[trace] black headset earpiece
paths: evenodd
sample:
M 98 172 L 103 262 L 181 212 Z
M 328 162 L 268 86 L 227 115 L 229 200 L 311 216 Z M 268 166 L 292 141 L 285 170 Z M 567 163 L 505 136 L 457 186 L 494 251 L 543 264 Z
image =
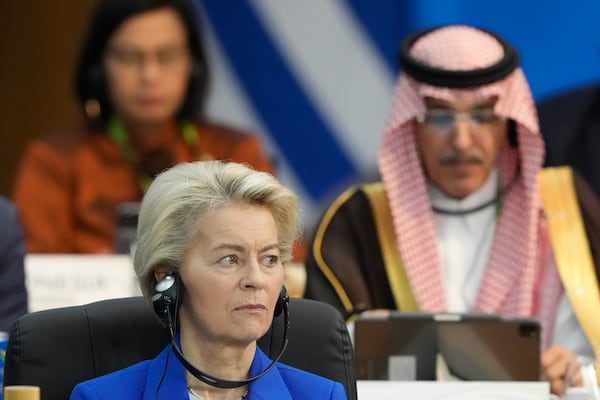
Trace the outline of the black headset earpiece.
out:
M 283 313 L 284 323 L 283 339 L 281 348 L 278 354 L 264 370 L 258 374 L 245 380 L 235 381 L 226 380 L 209 375 L 201 371 L 195 367 L 186 359 L 177 345 L 175 338 L 176 326 L 176 316 L 183 297 L 183 283 L 178 273 L 175 270 L 161 279 L 155 286 L 155 293 L 152 297 L 152 301 L 154 310 L 159 319 L 165 324 L 173 352 L 185 368 L 194 376 L 203 382 L 216 387 L 225 388 L 234 388 L 243 386 L 263 376 L 271 370 L 280 359 L 286 349 L 288 341 L 287 332 L 290 325 L 289 312 L 288 306 L 289 302 L 289 297 L 285 286 L 282 286 L 274 311 L 274 317 Z
M 183 287 L 179 275 L 175 270 L 169 274 L 165 275 L 155 286 L 155 293 L 152 297 L 152 302 L 154 310 L 159 319 L 167 326 L 174 324 L 175 317 L 181 304 Z
M 289 303 L 289 296 L 287 292 L 286 287 L 283 285 L 280 292 L 279 297 L 276 303 L 274 310 L 274 317 L 276 317 L 280 315 L 288 305 Z

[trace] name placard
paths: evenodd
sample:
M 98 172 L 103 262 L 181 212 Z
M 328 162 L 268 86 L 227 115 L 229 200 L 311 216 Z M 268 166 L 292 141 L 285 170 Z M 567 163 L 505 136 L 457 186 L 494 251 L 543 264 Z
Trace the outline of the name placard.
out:
M 25 257 L 26 286 L 28 291 L 29 308 L 30 312 L 53 308 L 84 304 L 100 300 L 123 297 L 136 296 L 141 294 L 129 255 L 52 255 L 30 254 Z
M 362 400 L 388 400 L 402 398 L 402 393 L 407 394 L 411 400 L 504 400 L 548 400 L 550 395 L 549 383 L 545 382 L 511 382 L 455 381 L 449 382 L 427 381 L 372 381 L 358 380 L 357 385 L 358 398 Z

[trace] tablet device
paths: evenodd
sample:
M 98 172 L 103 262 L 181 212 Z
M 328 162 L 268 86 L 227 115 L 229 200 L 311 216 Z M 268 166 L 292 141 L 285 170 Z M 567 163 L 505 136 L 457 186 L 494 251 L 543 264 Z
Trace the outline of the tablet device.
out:
M 389 317 L 360 317 L 355 321 L 354 336 L 356 376 L 361 380 L 444 380 L 449 377 L 438 376 L 443 369 L 452 379 L 492 381 L 539 381 L 540 327 L 538 320 L 527 318 L 503 318 L 496 315 L 480 314 L 436 314 L 392 312 Z

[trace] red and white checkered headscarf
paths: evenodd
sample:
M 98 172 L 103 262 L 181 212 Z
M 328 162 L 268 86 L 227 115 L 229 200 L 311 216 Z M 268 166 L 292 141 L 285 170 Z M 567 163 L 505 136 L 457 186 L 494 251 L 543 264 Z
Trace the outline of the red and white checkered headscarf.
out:
M 423 99 L 429 97 L 450 101 L 462 100 L 475 101 L 497 98 L 494 108 L 497 115 L 514 120 L 519 144 L 517 148 L 507 146 L 500 154 L 498 164 L 501 186 L 505 187 L 518 170 L 518 176 L 502 200 L 502 209 L 483 279 L 477 298 L 474 311 L 500 313 L 506 316 L 535 316 L 541 318 L 548 334 L 552 329 L 552 321 L 562 290 L 556 269 L 553 263 L 545 229 L 541 228 L 541 207 L 536 176 L 543 163 L 544 145 L 539 130 L 534 102 L 521 68 L 517 68 L 502 80 L 476 87 L 456 89 L 437 87 L 422 83 L 404 74 L 398 79 L 391 113 L 380 148 L 379 166 L 387 192 L 399 248 L 412 287 L 420 309 L 427 312 L 446 311 L 440 264 L 436 246 L 432 246 L 436 239 L 434 217 L 426 188 L 426 180 L 416 145 L 414 134 L 415 117 L 427 111 Z M 417 39 L 410 51 L 412 57 L 429 66 L 446 70 L 471 70 L 485 68 L 497 63 L 505 53 L 498 40 L 486 32 L 471 27 L 455 25 L 436 29 Z M 545 290 L 542 298 L 541 287 Z

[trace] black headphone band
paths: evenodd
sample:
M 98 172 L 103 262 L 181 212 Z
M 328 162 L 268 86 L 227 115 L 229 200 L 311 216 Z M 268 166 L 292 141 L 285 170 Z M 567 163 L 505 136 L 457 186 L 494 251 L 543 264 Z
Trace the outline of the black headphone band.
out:
M 186 369 L 196 378 L 205 383 L 215 387 L 230 389 L 240 387 L 245 385 L 260 378 L 269 372 L 281 358 L 284 353 L 288 343 L 287 332 L 289 325 L 289 312 L 287 303 L 283 303 L 284 321 L 284 330 L 283 335 L 284 339 L 278 354 L 264 370 L 257 375 L 244 380 L 235 381 L 227 380 L 215 377 L 203 372 L 192 365 L 184 356 L 181 352 L 176 343 L 173 329 L 168 330 L 171 347 L 175 355 Z
M 161 321 L 165 324 L 171 347 L 176 356 L 185 368 L 195 377 L 201 381 L 212 386 L 229 389 L 243 386 L 262 377 L 272 369 L 281 358 L 288 344 L 288 339 L 287 335 L 290 324 L 289 311 L 289 298 L 285 285 L 282 288 L 275 307 L 274 318 L 283 312 L 284 322 L 283 339 L 281 347 L 278 354 L 272 361 L 269 366 L 257 375 L 244 380 L 234 381 L 217 378 L 203 372 L 195 367 L 186 359 L 177 345 L 175 338 L 175 333 L 177 329 L 176 322 L 178 310 L 181 305 L 180 299 L 183 294 L 183 283 L 178 273 L 175 271 L 160 280 L 156 286 L 156 293 L 152 296 L 153 307 L 155 312 Z

